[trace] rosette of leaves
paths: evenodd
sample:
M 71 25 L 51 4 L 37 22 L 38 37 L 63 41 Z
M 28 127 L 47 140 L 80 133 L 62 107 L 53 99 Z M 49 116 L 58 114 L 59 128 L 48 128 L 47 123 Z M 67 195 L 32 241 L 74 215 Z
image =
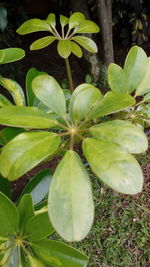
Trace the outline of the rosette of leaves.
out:
M 127 121 L 117 120 L 112 120 L 102 123 L 101 120 L 104 116 L 114 114 L 124 109 L 135 105 L 135 98 L 125 92 L 117 92 L 109 91 L 103 96 L 99 89 L 92 85 L 85 83 L 78 86 L 74 91 L 69 100 L 65 100 L 65 95 L 61 87 L 54 78 L 46 74 L 40 74 L 30 80 L 28 86 L 31 86 L 33 91 L 28 93 L 27 102 L 29 106 L 5 105 L 0 110 L 0 124 L 24 131 L 5 143 L 0 156 L 0 171 L 1 175 L 11 181 L 15 180 L 43 161 L 49 160 L 56 155 L 61 154 L 62 158 L 55 171 L 50 185 L 48 201 L 48 213 L 53 227 L 62 238 L 68 241 L 78 241 L 83 239 L 89 232 L 93 222 L 94 216 L 94 208 L 91 184 L 89 175 L 84 165 L 83 160 L 74 149 L 76 144 L 82 143 L 82 147 L 83 153 L 95 175 L 105 184 L 111 188 L 123 194 L 136 194 L 142 190 L 143 182 L 143 175 L 140 167 L 137 161 L 132 154 L 144 152 L 147 148 L 148 142 L 143 130 Z
M 131 122 L 146 128 L 150 126 L 150 68 L 150 60 L 147 56 L 143 49 L 137 46 L 133 46 L 129 52 L 126 58 L 125 63 L 123 68 L 116 64 L 110 64 L 108 71 L 108 82 L 112 91 L 116 93 L 125 93 L 127 96 L 132 94 L 135 100 L 135 104 L 131 107 L 127 108 L 116 116 L 120 118 L 131 121 Z
M 42 209 L 35 213 L 31 195 L 26 193 L 21 199 L 17 207 L 2 193 L 0 193 L 0 214 L 1 218 L 0 223 L 0 265 L 4 267 L 15 267 L 19 266 L 38 267 L 54 266 L 71 267 L 83 267 L 87 266 L 88 259 L 86 255 L 75 249 L 61 242 L 56 241 L 49 238 L 55 231 L 51 224 L 48 216 L 48 212 L 44 209 Z
M 66 16 L 60 15 L 61 32 L 59 33 L 56 27 L 56 23 L 55 14 L 51 13 L 48 16 L 46 20 L 35 19 L 31 19 L 25 22 L 18 28 L 17 33 L 23 35 L 35 32 L 41 31 L 45 31 L 49 32 L 48 36 L 39 39 L 32 43 L 30 47 L 31 50 L 37 50 L 46 47 L 51 44 L 56 40 L 58 41 L 57 50 L 59 54 L 62 58 L 68 58 L 71 53 L 75 54 L 78 57 L 82 57 L 82 51 L 80 46 L 92 53 L 97 53 L 97 46 L 93 40 L 85 36 L 79 35 L 85 33 L 95 33 L 99 32 L 99 27 L 93 21 L 87 20 L 83 14 L 79 12 L 74 12 L 68 19 Z

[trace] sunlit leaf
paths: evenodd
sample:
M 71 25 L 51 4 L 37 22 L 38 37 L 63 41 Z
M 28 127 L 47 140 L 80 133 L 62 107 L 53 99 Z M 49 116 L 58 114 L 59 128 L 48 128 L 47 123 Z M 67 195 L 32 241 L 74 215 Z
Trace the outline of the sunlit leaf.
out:
M 27 194 L 23 195 L 23 196 L 19 202 L 18 209 L 20 217 L 19 226 L 20 231 L 24 230 L 25 227 L 29 219 L 33 217 L 34 215 L 34 210 L 32 198 L 30 194 Z
M 76 27 L 80 24 L 79 23 L 85 20 L 85 18 L 84 14 L 79 12 L 76 12 L 72 14 L 69 19 L 69 29 L 71 29 Z
M 150 58 L 148 58 L 149 64 L 148 62 L 147 70 L 143 79 L 139 85 L 138 86 L 136 92 L 136 96 L 139 96 L 143 94 L 144 92 L 145 94 L 145 90 L 149 90 L 150 93 Z
M 32 19 L 28 20 L 21 25 L 17 30 L 17 33 L 23 35 L 30 33 L 36 32 L 39 31 L 50 31 L 50 27 L 49 25 L 46 21 L 38 19 Z
M 21 59 L 25 56 L 25 51 L 23 49 L 19 48 L 5 48 L 7 49 L 0 50 L 1 55 L 2 55 L 1 59 L 0 64 L 4 64 L 20 60 Z
M 36 50 L 41 49 L 46 47 L 52 43 L 56 40 L 56 37 L 52 36 L 48 36 L 41 38 L 33 42 L 30 47 L 30 50 Z
M 60 23 L 62 27 L 63 27 L 68 24 L 69 18 L 65 17 L 67 16 L 61 15 L 60 16 Z
M 71 42 L 70 40 L 60 40 L 59 39 L 57 48 L 59 55 L 63 58 L 68 58 L 71 53 L 72 49 Z
M 91 39 L 87 37 L 83 36 L 75 36 L 70 39 L 76 42 L 87 50 L 92 53 L 97 53 L 98 50 L 95 42 Z
M 128 93 L 129 90 L 127 76 L 126 77 L 126 73 L 119 65 L 112 63 L 111 63 L 108 69 L 108 82 L 110 86 L 111 90 L 117 93 Z
M 80 47 L 74 42 L 72 40 L 71 45 L 71 50 L 73 54 L 80 58 L 80 56 L 81 58 L 83 53 Z
M 46 21 L 51 27 L 55 27 L 56 26 L 56 22 L 55 15 L 54 13 L 50 13 L 47 18 Z
M 12 105 L 12 104 L 4 95 L 0 94 L 0 107 L 3 107 L 7 105 L 8 107 L 8 105 Z
M 88 20 L 85 20 L 81 22 L 78 26 L 75 31 L 77 33 L 98 33 L 100 30 L 97 24 L 92 21 Z

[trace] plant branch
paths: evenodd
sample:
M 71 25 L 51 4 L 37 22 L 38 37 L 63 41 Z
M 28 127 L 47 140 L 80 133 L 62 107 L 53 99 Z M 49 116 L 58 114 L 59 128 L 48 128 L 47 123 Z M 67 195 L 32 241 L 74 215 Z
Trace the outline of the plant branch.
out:
M 69 59 L 67 58 L 65 58 L 65 61 L 67 73 L 69 83 L 69 87 L 72 92 L 73 92 L 74 88 L 73 87 L 73 82 L 72 77 L 71 70 L 69 62 Z

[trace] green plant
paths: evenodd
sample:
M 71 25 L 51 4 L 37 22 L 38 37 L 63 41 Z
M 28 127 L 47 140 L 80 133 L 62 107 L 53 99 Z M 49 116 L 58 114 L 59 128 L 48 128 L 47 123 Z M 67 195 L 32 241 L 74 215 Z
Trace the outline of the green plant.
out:
M 71 247 L 61 242 L 51 240 L 46 238 L 50 236 L 55 232 L 49 220 L 48 214 L 46 209 L 42 209 L 36 212 L 35 213 L 32 198 L 29 194 L 26 194 L 21 198 L 17 207 L 7 198 L 4 194 L 0 193 L 0 214 L 1 218 L 0 223 L 0 265 L 4 267 L 8 267 L 9 266 L 14 267 L 19 266 L 17 267 L 26 266 L 33 267 L 60 266 L 71 267 L 87 266 L 87 259 L 86 255 Z

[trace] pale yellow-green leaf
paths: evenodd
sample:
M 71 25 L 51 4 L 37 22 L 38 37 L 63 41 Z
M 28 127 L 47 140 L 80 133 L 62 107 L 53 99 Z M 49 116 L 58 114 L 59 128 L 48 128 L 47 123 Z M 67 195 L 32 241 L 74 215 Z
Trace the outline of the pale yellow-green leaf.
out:
M 96 43 L 91 39 L 87 37 L 83 36 L 75 36 L 70 39 L 76 42 L 87 50 L 92 53 L 97 53 L 98 50 L 97 47 Z
M 30 50 L 36 50 L 41 49 L 46 47 L 52 43 L 56 40 L 56 37 L 52 36 L 48 36 L 41 38 L 32 43 L 30 47 Z

